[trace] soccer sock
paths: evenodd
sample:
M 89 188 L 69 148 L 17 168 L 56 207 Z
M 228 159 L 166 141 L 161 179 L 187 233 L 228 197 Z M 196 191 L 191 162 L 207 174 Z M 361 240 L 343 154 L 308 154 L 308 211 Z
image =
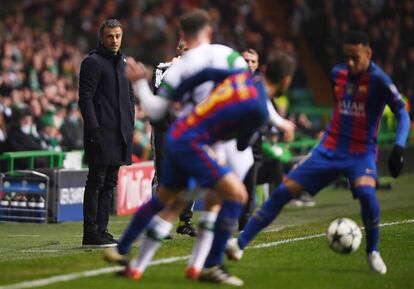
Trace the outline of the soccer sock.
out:
M 365 227 L 366 237 L 366 252 L 369 253 L 373 251 L 378 251 L 379 233 L 380 211 L 379 205 L 376 197 L 375 188 L 370 186 L 358 186 L 355 190 L 360 202 L 361 208 L 361 214 L 363 222 Z
M 214 236 L 214 225 L 217 218 L 217 212 L 212 212 L 204 211 L 201 216 L 199 222 L 198 228 L 198 233 L 196 242 L 193 248 L 192 254 L 187 266 L 188 268 L 192 267 L 198 270 L 202 269 L 208 254 L 211 248 Z
M 214 229 L 214 236 L 212 245 L 208 256 L 205 263 L 204 267 L 212 267 L 222 263 L 224 254 L 225 247 L 228 240 L 232 234 L 237 228 L 238 219 L 244 206 L 242 203 L 237 202 L 228 200 L 224 200 L 220 211 L 217 217 Z
M 247 245 L 260 231 L 271 223 L 276 217 L 282 209 L 292 198 L 292 196 L 285 185 L 281 184 L 271 195 L 268 200 L 264 203 L 258 211 L 254 213 L 252 217 L 250 218 L 243 231 L 238 238 L 238 244 L 241 249 L 244 249 Z
M 147 226 L 153 217 L 164 208 L 164 206 L 155 195 L 154 195 L 149 202 L 140 207 L 138 211 L 135 214 L 128 227 L 120 239 L 118 243 L 118 252 L 121 254 L 127 254 L 129 251 L 132 244 L 135 240 Z
M 142 273 L 143 273 L 152 259 L 154 255 L 160 246 L 162 240 L 166 238 L 173 228 L 173 224 L 166 221 L 156 215 L 153 219 L 150 225 L 145 238 L 143 239 L 136 259 L 133 259 L 130 264 L 132 267 Z

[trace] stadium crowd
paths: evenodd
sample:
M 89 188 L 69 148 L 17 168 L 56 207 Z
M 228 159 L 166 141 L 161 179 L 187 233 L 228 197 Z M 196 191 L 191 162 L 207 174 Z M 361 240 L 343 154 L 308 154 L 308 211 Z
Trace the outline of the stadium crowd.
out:
M 383 67 L 385 72 L 390 75 L 402 93 L 409 101 L 411 109 L 411 118 L 413 118 L 414 94 L 414 40 L 412 36 L 414 32 L 414 2 L 410 0 L 397 1 L 393 0 L 371 1 L 367 0 L 339 1 L 320 0 L 316 1 L 304 0 L 288 1 L 292 32 L 295 36 L 306 38 L 313 49 L 315 55 L 328 73 L 333 65 L 340 62 L 342 58 L 341 45 L 341 40 L 348 31 L 357 29 L 367 32 L 371 40 L 371 46 L 374 52 L 373 59 L 379 66 Z
M 169 60 L 174 54 L 174 49 L 178 40 L 178 23 L 175 16 L 197 7 L 206 7 L 216 27 L 214 37 L 216 43 L 225 43 L 240 50 L 249 47 L 255 48 L 264 62 L 270 51 L 281 49 L 296 54 L 294 42 L 287 38 L 276 38 L 266 23 L 260 19 L 254 1 L 208 1 L 202 0 L 180 1 L 158 1 L 106 0 L 70 1 L 32 0 L 30 1 L 16 1 L 0 10 L 3 16 L 0 21 L 0 60 L 1 64 L 0 79 L 0 151 L 15 151 L 49 149 L 62 151 L 82 149 L 82 122 L 76 102 L 78 97 L 78 75 L 81 61 L 96 44 L 96 32 L 102 20 L 113 17 L 119 19 L 124 26 L 123 51 L 148 63 L 156 63 Z M 149 141 L 150 133 L 150 125 L 143 110 L 137 105 L 134 140 L 134 161 L 151 158 Z M 303 77 L 296 84 L 307 85 Z
M 409 36 L 414 29 L 414 4 L 410 1 L 351 1 L 349 6 L 343 1 L 317 1 L 297 0 L 287 4 L 290 12 L 291 34 L 283 36 L 274 34 L 272 26 L 260 17 L 257 1 L 221 1 L 191 0 L 177 1 L 95 0 L 79 1 L 26 0 L 9 2 L 0 9 L 0 48 L 0 151 L 50 149 L 63 151 L 82 149 L 82 122 L 76 103 L 78 96 L 78 77 L 80 62 L 96 44 L 96 32 L 102 20 L 113 17 L 119 19 L 125 28 L 122 50 L 127 54 L 152 64 L 170 60 L 173 56 L 178 39 L 178 22 L 176 16 L 197 7 L 206 8 L 215 25 L 214 42 L 226 44 L 239 50 L 251 47 L 258 51 L 262 63 L 273 53 L 282 50 L 289 53 L 298 61 L 298 37 L 307 37 L 320 62 L 328 73 L 330 67 L 341 60 L 340 40 L 347 31 L 356 28 L 369 32 L 374 52 L 374 60 L 390 74 L 401 91 L 413 102 L 414 86 L 414 45 Z M 143 110 L 137 105 L 134 140 L 134 162 L 151 158 L 150 141 L 150 125 Z M 292 96 L 294 90 L 308 94 L 306 76 L 299 63 L 291 88 Z M 317 137 L 318 130 L 311 127 L 311 122 L 303 115 L 298 115 L 295 120 L 303 134 Z M 281 98 L 277 103 L 283 116 L 291 99 Z M 28 141 L 10 141 L 13 134 L 20 135 Z

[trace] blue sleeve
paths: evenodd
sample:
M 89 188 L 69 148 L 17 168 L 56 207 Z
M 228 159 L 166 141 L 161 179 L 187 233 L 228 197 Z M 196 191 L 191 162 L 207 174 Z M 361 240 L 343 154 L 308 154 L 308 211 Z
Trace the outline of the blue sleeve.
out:
M 180 84 L 170 95 L 170 99 L 174 101 L 180 101 L 185 93 L 196 87 L 201 84 L 207 81 L 214 81 L 216 84 L 222 81 L 226 78 L 233 74 L 240 72 L 245 70 L 230 70 L 222 69 L 206 68 L 195 75 L 184 80 Z
M 398 90 L 394 84 L 387 75 L 383 80 L 385 95 L 385 101 L 392 111 L 394 115 L 398 121 L 395 144 L 404 147 L 406 143 L 410 129 L 410 118 L 408 113 L 405 107 L 405 103 L 404 103 L 400 94 Z
M 258 129 L 250 133 L 244 133 L 238 136 L 237 139 L 237 148 L 239 151 L 243 151 L 248 147 L 253 145 L 257 140 L 260 135 Z
M 266 92 L 261 82 L 258 83 L 256 83 L 256 88 L 259 94 L 260 103 L 258 108 L 260 108 L 254 112 L 256 113 L 250 117 L 245 121 L 243 125 L 240 126 L 238 135 L 237 140 L 237 149 L 241 151 L 254 144 L 254 143 L 260 135 L 258 130 L 267 122 L 269 115 L 266 102 L 267 96 Z
M 406 143 L 410 129 L 410 118 L 408 113 L 405 107 L 401 107 L 397 112 L 394 112 L 394 114 L 398 120 L 397 133 L 395 143 L 397 145 L 401 145 L 399 146 L 404 147 Z

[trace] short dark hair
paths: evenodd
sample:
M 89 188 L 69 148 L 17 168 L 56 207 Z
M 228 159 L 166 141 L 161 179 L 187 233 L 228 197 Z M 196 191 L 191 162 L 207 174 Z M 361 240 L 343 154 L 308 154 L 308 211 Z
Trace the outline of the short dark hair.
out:
M 245 48 L 245 49 L 240 52 L 243 53 L 248 53 L 253 54 L 259 56 L 258 52 L 254 49 L 252 48 Z
M 119 20 L 115 19 L 105 19 L 100 25 L 98 33 L 98 38 L 101 42 L 103 36 L 103 32 L 104 28 L 108 27 L 111 28 L 120 27 L 122 31 L 122 25 Z
M 265 76 L 270 82 L 275 83 L 279 83 L 284 77 L 293 75 L 296 68 L 296 62 L 294 58 L 288 54 L 284 52 L 278 52 L 266 63 Z
M 368 35 L 361 31 L 355 30 L 356 31 L 351 31 L 346 34 L 343 41 L 343 44 L 347 44 L 358 45 L 360 44 L 364 46 L 370 46 L 370 40 L 368 36 Z
M 184 14 L 180 17 L 180 25 L 182 30 L 186 36 L 187 37 L 191 38 L 196 36 L 198 32 L 208 25 L 210 25 L 210 18 L 208 14 L 205 10 L 199 9 L 195 9 L 191 11 Z

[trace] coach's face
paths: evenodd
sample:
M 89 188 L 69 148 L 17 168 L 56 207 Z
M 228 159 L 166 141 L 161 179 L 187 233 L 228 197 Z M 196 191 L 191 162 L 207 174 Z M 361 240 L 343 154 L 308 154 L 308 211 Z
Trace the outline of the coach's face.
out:
M 371 47 L 360 44 L 343 44 L 343 51 L 345 62 L 347 65 L 351 74 L 353 75 L 357 75 L 367 71 L 372 54 Z
M 122 29 L 119 27 L 109 28 L 111 27 L 106 27 L 103 29 L 102 42 L 103 44 L 106 49 L 111 52 L 115 54 L 118 52 L 121 46 L 122 38 Z

